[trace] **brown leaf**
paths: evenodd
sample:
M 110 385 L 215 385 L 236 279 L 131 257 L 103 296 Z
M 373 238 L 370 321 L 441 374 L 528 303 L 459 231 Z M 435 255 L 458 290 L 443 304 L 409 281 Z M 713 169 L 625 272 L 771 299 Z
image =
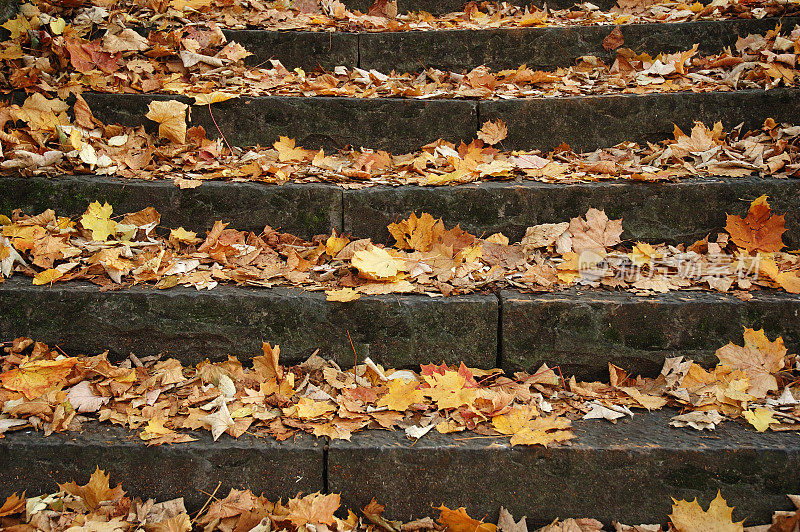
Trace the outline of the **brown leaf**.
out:
M 607 51 L 611 51 L 616 49 L 622 46 L 625 41 L 619 26 L 617 26 L 603 39 L 602 44 Z
M 766 195 L 762 195 L 751 203 L 748 213 L 745 218 L 735 215 L 727 215 L 726 231 L 730 234 L 733 241 L 736 245 L 749 251 L 775 252 L 781 250 L 784 246 L 781 235 L 786 231 L 784 215 L 773 215 L 769 206 Z

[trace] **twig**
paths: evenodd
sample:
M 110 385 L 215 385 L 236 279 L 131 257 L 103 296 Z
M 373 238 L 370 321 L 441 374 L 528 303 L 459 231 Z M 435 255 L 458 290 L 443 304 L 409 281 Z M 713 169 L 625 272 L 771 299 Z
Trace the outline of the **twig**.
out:
M 194 523 L 194 520 L 198 518 L 210 503 L 214 499 L 217 492 L 221 486 L 221 481 L 219 481 L 214 491 L 210 494 L 202 490 L 199 490 L 200 492 L 209 496 L 208 500 L 205 503 L 197 513 L 196 513 L 194 518 L 190 522 Z
M 208 103 L 208 108 L 210 116 L 215 126 L 228 148 L 233 157 L 234 153 L 232 148 L 224 134 L 221 130 L 216 121 L 211 108 L 211 102 Z
M 351 337 L 349 330 L 345 331 L 347 332 L 348 338 L 352 349 L 354 353 L 355 358 L 354 369 L 358 364 L 358 356 Z

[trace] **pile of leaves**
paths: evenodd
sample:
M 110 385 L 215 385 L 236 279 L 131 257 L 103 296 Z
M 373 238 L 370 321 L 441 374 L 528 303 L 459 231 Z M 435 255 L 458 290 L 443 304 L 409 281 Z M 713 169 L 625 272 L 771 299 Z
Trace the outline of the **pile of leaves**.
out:
M 15 532 L 77 530 L 145 530 L 149 532 L 234 531 L 268 532 L 273 531 L 301 532 L 305 530 L 325 530 L 333 532 L 379 531 L 392 532 L 432 531 L 473 532 L 528 532 L 525 516 L 517 522 L 508 511 L 501 507 L 497 525 L 470 517 L 465 508 L 451 509 L 443 505 L 437 508 L 439 515 L 436 521 L 428 517 L 405 523 L 386 518 L 385 507 L 374 499 L 358 513 L 341 509 L 341 495 L 315 493 L 272 503 L 264 496 L 234 489 L 224 498 L 211 497 L 206 505 L 192 517 L 187 511 L 182 497 L 162 502 L 129 497 L 120 484 L 112 488 L 110 476 L 98 467 L 84 486 L 74 481 L 58 485 L 59 492 L 32 497 L 15 493 L 0 506 L 0 527 Z M 791 511 L 776 511 L 771 525 L 743 527 L 743 522 L 732 522 L 732 509 L 719 492 L 705 511 L 697 501 L 673 500 L 668 530 L 675 532 L 694 532 L 701 530 L 735 532 L 793 532 L 800 522 L 800 496 L 788 495 L 796 510 Z M 555 521 L 537 532 L 598 532 L 604 529 L 598 520 L 569 518 Z M 629 526 L 615 522 L 614 529 L 618 532 L 662 532 L 661 525 Z
M 725 232 L 696 242 L 690 246 L 640 243 L 624 246 L 622 220 L 610 220 L 603 211 L 589 209 L 584 217 L 576 217 L 567 222 L 530 226 L 521 241 L 513 244 L 500 232 L 481 239 L 457 227 L 446 229 L 444 223 L 423 212 L 387 226 L 396 243 L 386 248 L 367 239 L 353 239 L 342 234 L 318 235 L 309 242 L 267 226 L 260 234 L 230 229 L 218 220 L 204 239 L 181 227 L 159 235 L 160 215 L 153 207 L 114 218 L 112 205 L 93 202 L 78 220 L 58 216 L 52 209 L 31 217 L 15 210 L 11 218 L 0 214 L 0 282 L 16 272 L 32 277 L 34 286 L 74 280 L 88 280 L 108 290 L 150 283 L 163 290 L 179 285 L 212 290 L 219 282 L 261 287 L 294 286 L 310 290 L 325 290 L 329 301 L 350 302 L 365 294 L 418 293 L 433 295 L 463 294 L 510 287 L 528 291 L 553 291 L 575 286 L 631 291 L 641 295 L 684 289 L 710 289 L 750 299 L 749 291 L 773 287 L 800 294 L 800 255 L 783 251 L 784 216 L 772 213 L 765 195 L 753 201 L 746 216 L 729 215 Z
M 564 95 L 726 90 L 741 88 L 771 88 L 782 84 L 794 86 L 800 42 L 800 27 L 781 35 L 780 26 L 764 35 L 740 36 L 734 50 L 706 56 L 697 54 L 697 45 L 688 50 L 653 56 L 622 47 L 625 42 L 618 27 L 603 41 L 607 49 L 616 49 L 616 60 L 609 66 L 596 56 L 581 57 L 573 67 L 546 72 L 525 67 L 497 72 L 481 67 L 462 73 L 426 69 L 421 74 L 369 71 L 339 67 L 332 72 L 307 73 L 300 69 L 289 71 L 277 60 L 270 61 L 273 68 L 247 67 L 243 60 L 252 54 L 236 42 L 228 42 L 218 25 L 178 27 L 169 31 L 152 31 L 144 35 L 127 26 L 124 19 L 106 24 L 104 36 L 92 26 L 67 24 L 63 19 L 53 19 L 27 3 L 18 18 L 5 24 L 11 31 L 11 39 L 0 43 L 0 87 L 65 95 L 90 90 L 101 92 L 158 92 L 194 96 L 198 103 L 212 103 L 242 95 L 261 96 L 265 95 L 433 98 L 468 98 L 555 97 Z
M 544 365 L 533 373 L 519 372 L 507 376 L 501 369 L 488 370 L 442 364 L 421 365 L 419 372 L 384 368 L 367 359 L 347 371 L 315 354 L 298 366 L 286 367 L 279 363 L 280 348 L 264 342 L 263 351 L 247 368 L 236 358 L 184 367 L 178 359 L 155 357 L 140 359 L 133 355 L 118 364 L 108 361 L 108 352 L 93 356 L 69 356 L 32 339 L 18 338 L 7 344 L 0 368 L 0 432 L 33 427 L 48 434 L 78 430 L 89 418 L 134 429 L 149 446 L 195 441 L 188 430 L 210 430 L 215 441 L 225 433 L 236 438 L 245 433 L 284 440 L 301 431 L 321 437 L 349 440 L 352 433 L 365 429 L 404 430 L 408 437 L 418 439 L 434 429 L 442 434 L 469 430 L 481 435 L 510 439 L 510 445 L 552 445 L 573 439 L 572 422 L 578 419 L 613 420 L 634 415 L 632 409 L 657 410 L 669 405 L 683 410 L 669 422 L 672 426 L 713 429 L 725 419 L 744 418 L 758 430 L 800 430 L 800 358 L 788 354 L 781 337 L 771 342 L 761 330 L 744 329 L 744 345 L 729 344 L 717 350 L 719 365 L 709 370 L 681 357 L 667 358 L 659 377 L 632 377 L 622 369 L 609 364 L 610 382 L 580 382 Z
M 279 0 L 269 1 L 251 0 L 235 2 L 228 0 L 135 0 L 126 2 L 124 7 L 110 0 L 75 0 L 68 2 L 36 0 L 33 4 L 50 17 L 72 21 L 81 26 L 95 24 L 100 26 L 121 21 L 165 31 L 189 24 L 201 25 L 214 22 L 231 29 L 303 30 L 308 31 L 423 31 L 449 29 L 486 29 L 555 26 L 629 24 L 652 22 L 683 22 L 695 20 L 715 20 L 790 16 L 800 12 L 796 3 L 773 0 L 715 0 L 706 4 L 701 2 L 687 3 L 677 0 L 620 0 L 610 11 L 603 11 L 591 3 L 577 3 L 570 9 L 554 10 L 532 6 L 517 6 L 502 2 L 465 2 L 463 10 L 438 16 L 425 12 L 399 13 L 397 0 L 376 0 L 366 14 L 350 9 L 340 0 Z

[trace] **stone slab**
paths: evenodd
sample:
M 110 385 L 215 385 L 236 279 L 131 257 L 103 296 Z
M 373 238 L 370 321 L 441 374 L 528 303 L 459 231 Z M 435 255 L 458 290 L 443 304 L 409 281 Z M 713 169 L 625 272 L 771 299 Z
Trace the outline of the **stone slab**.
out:
M 294 184 L 274 185 L 262 183 L 236 183 L 209 181 L 194 189 L 180 189 L 169 180 L 151 181 L 87 175 L 51 177 L 0 177 L 0 213 L 8 215 L 13 209 L 20 208 L 30 215 L 52 208 L 60 215 L 73 216 L 83 213 L 92 201 L 109 202 L 117 214 L 137 211 L 151 205 L 162 214 L 161 226 L 168 228 L 182 227 L 201 233 L 211 228 L 216 220 L 231 222 L 233 228 L 261 233 L 266 225 L 308 239 L 317 234 L 329 234 L 333 228 L 341 232 L 342 218 L 342 193 L 339 187 L 322 184 Z
M 360 361 L 369 355 L 375 362 L 396 367 L 411 367 L 428 362 L 456 364 L 463 360 L 468 366 L 495 368 L 497 353 L 498 300 L 494 295 L 472 295 L 435 298 L 419 295 L 366 296 L 349 303 L 327 302 L 323 292 L 304 292 L 298 289 L 220 286 L 210 291 L 197 291 L 193 288 L 179 287 L 161 291 L 146 286 L 103 292 L 89 283 L 56 283 L 52 286 L 33 286 L 30 279 L 15 276 L 0 285 L 0 338 L 29 337 L 59 346 L 68 352 L 93 354 L 108 349 L 117 360 L 131 353 L 142 356 L 164 353 L 188 363 L 196 363 L 208 357 L 219 359 L 230 354 L 244 359 L 260 354 L 262 341 L 280 344 L 283 363 L 298 363 L 318 349 L 320 355 L 332 358 L 347 368 L 354 362 L 353 345 Z
M 760 89 L 701 93 L 682 92 L 639 95 L 615 95 L 485 101 L 479 103 L 480 121 L 502 119 L 507 123 L 509 135 L 501 144 L 506 149 L 536 149 L 549 150 L 563 142 L 569 144 L 573 150 L 593 150 L 599 147 L 608 147 L 624 141 L 645 142 L 657 142 L 672 137 L 675 124 L 687 132 L 698 119 L 710 126 L 720 120 L 727 131 L 743 122 L 744 131 L 760 128 L 766 118 L 772 118 L 779 122 L 796 122 L 800 112 L 800 91 L 794 88 L 781 88 L 765 91 Z
M 574 423 L 578 439 L 569 444 L 550 447 L 510 447 L 506 439 L 469 439 L 473 433 L 442 435 L 433 430 L 414 444 L 400 432 L 371 432 L 354 434 L 351 442 L 333 441 L 328 452 L 328 485 L 331 492 L 342 493 L 343 505 L 362 509 L 373 497 L 386 506 L 386 519 L 407 519 L 439 514 L 432 506 L 465 507 L 471 516 L 496 522 L 501 504 L 517 518 L 527 515 L 529 527 L 543 526 L 556 518 L 595 517 L 609 526 L 614 519 L 627 524 L 666 522 L 674 498 L 691 500 L 697 496 L 705 508 L 719 489 L 730 505 L 736 506 L 735 520 L 747 519 L 746 525 L 769 523 L 773 510 L 793 508 L 784 494 L 800 490 L 800 441 L 794 433 L 758 433 L 735 422 L 726 422 L 712 434 L 667 426 L 673 411 L 638 414 L 632 419 L 621 420 L 616 424 L 596 420 Z
M 464 10 L 465 0 L 398 0 L 398 13 L 413 11 L 425 11 L 434 14 L 441 14 Z M 532 2 L 528 0 L 512 0 L 507 3 L 522 6 L 526 6 L 532 4 L 539 6 L 546 4 L 552 9 L 563 9 L 570 8 L 577 3 L 573 0 L 535 0 Z M 366 13 L 374 2 L 371 0 L 345 0 L 343 3 L 351 10 L 359 10 Z M 608 9 L 616 4 L 614 0 L 599 0 L 594 4 L 603 9 Z
M 336 31 L 313 32 L 309 31 L 240 30 L 222 30 L 229 41 L 234 41 L 244 46 L 252 55 L 245 59 L 248 65 L 264 68 L 270 68 L 269 59 L 279 59 L 284 66 L 290 70 L 298 67 L 310 72 L 320 67 L 331 71 L 338 65 L 357 66 L 359 57 L 359 36 L 355 33 Z
M 72 481 L 85 484 L 97 466 L 109 473 L 112 486 L 122 482 L 124 490 L 132 497 L 153 498 L 162 501 L 182 496 L 189 511 L 199 510 L 220 482 L 218 496 L 226 496 L 231 488 L 252 490 L 256 494 L 264 493 L 271 500 L 324 490 L 324 462 L 323 441 L 303 434 L 284 442 L 244 435 L 236 440 L 224 434 L 216 443 L 207 431 L 192 432 L 199 441 L 180 444 L 147 447 L 136 432 L 129 432 L 125 428 L 88 421 L 80 433 L 57 433 L 45 438 L 41 432 L 28 431 L 8 432 L 0 442 L 0 499 L 26 490 L 28 497 L 59 491 L 57 484 Z
M 222 133 L 230 143 L 238 146 L 271 145 L 282 135 L 296 139 L 298 145 L 308 148 L 340 149 L 347 145 L 388 150 L 396 154 L 411 151 L 440 138 L 455 142 L 474 138 L 478 120 L 475 102 L 463 100 L 440 100 L 428 101 L 390 98 L 370 99 L 325 97 L 287 97 L 276 96 L 254 98 L 242 97 L 213 105 L 211 111 Z M 144 118 L 151 100 L 175 99 L 190 102 L 187 98 L 159 95 L 85 93 L 85 98 L 96 117 L 105 123 L 117 123 L 128 126 L 145 125 L 155 132 L 156 124 Z M 219 133 L 209 113 L 208 106 L 193 106 L 191 110 L 191 125 L 204 127 L 210 137 L 218 137 Z
M 377 242 L 393 242 L 386 228 L 388 224 L 416 213 L 426 212 L 445 221 L 446 226 L 459 225 L 474 234 L 487 236 L 500 231 L 514 242 L 523 238 L 527 227 L 543 223 L 559 223 L 584 214 L 591 207 L 605 210 L 610 218 L 623 218 L 624 238 L 632 241 L 641 240 L 651 242 L 690 243 L 722 230 L 726 222 L 726 213 L 745 214 L 749 202 L 763 194 L 769 195 L 772 207 L 776 212 L 787 213 L 784 240 L 789 249 L 800 248 L 800 217 L 794 214 L 800 211 L 800 180 L 749 177 L 745 178 L 693 178 L 677 182 L 648 184 L 623 180 L 591 183 L 555 184 L 526 181 L 492 182 L 445 187 L 404 186 L 400 187 L 376 187 L 344 191 L 344 231 L 362 237 L 370 237 Z
M 363 33 L 359 34 L 360 68 L 384 71 L 419 71 L 424 67 L 461 72 L 484 64 L 494 69 L 515 69 L 525 63 L 531 68 L 548 70 L 573 64 L 577 58 L 586 55 L 596 55 L 611 65 L 617 52 L 607 52 L 601 42 L 613 29 L 612 25 L 575 26 L 562 27 L 518 28 L 475 30 L 454 30 Z M 689 49 L 696 43 L 700 45 L 699 52 L 706 54 L 721 52 L 725 47 L 733 47 L 739 35 L 745 36 L 750 33 L 762 34 L 773 29 L 780 20 L 775 18 L 690 22 L 633 24 L 619 26 L 625 40 L 624 46 L 634 49 L 639 53 L 648 52 L 654 55 L 663 52 L 670 53 Z M 800 17 L 787 17 L 783 22 L 783 28 L 791 28 L 800 21 Z
M 513 291 L 501 291 L 501 367 L 509 372 L 520 370 L 534 371 L 544 363 L 560 366 L 565 376 L 575 375 L 580 379 L 595 380 L 608 378 L 608 362 L 613 363 L 635 375 L 656 376 L 661 369 L 665 358 L 682 355 L 704 365 L 712 365 L 717 362 L 714 352 L 729 342 L 742 344 L 743 327 L 763 328 L 770 339 L 782 335 L 789 352 L 796 353 L 800 347 L 800 296 L 776 291 L 753 292 L 752 300 L 744 301 L 732 295 L 697 291 L 680 291 L 648 297 L 618 292 L 570 289 L 561 292 L 540 294 L 523 294 Z

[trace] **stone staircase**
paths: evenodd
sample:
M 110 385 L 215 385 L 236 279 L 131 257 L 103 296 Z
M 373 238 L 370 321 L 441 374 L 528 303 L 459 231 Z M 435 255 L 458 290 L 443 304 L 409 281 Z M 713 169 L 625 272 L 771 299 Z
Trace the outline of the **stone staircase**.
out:
M 668 427 L 669 411 L 613 423 L 576 422 L 577 442 L 545 449 L 433 432 L 414 443 L 401 432 L 368 432 L 330 443 L 304 435 L 280 443 L 246 435 L 214 441 L 204 432 L 195 443 L 150 448 L 119 427 L 91 424 L 80 434 L 9 433 L 0 442 L 0 498 L 24 486 L 30 493 L 51 491 L 56 481 L 84 480 L 99 464 L 132 493 L 163 498 L 184 496 L 190 510 L 199 508 L 217 485 L 268 493 L 272 499 L 313 491 L 341 492 L 344 506 L 363 507 L 373 496 L 385 504 L 390 518 L 409 519 L 431 514 L 431 506 L 465 507 L 473 515 L 495 521 L 501 504 L 534 526 L 561 517 L 593 516 L 605 522 L 648 523 L 669 513 L 671 497 L 709 501 L 719 490 L 747 523 L 768 522 L 773 509 L 787 506 L 784 494 L 800 492 L 800 438 L 793 432 L 759 434 L 734 422 L 708 433 Z M 86 282 L 36 286 L 18 275 L 0 284 L 0 339 L 28 336 L 74 352 L 96 353 L 108 349 L 114 358 L 165 353 L 186 363 L 233 355 L 244 359 L 258 353 L 262 339 L 281 345 L 282 362 L 299 362 L 316 350 L 344 365 L 353 363 L 353 353 L 396 368 L 441 361 L 508 371 L 533 370 L 545 362 L 581 379 L 606 379 L 609 361 L 636 374 L 656 375 L 667 356 L 683 355 L 711 364 L 717 347 L 740 339 L 743 326 L 765 329 L 769 337 L 782 335 L 790 352 L 800 351 L 800 296 L 763 290 L 747 302 L 732 295 L 687 290 L 647 298 L 624 293 L 575 290 L 533 295 L 513 291 L 435 298 L 418 295 L 367 296 L 345 305 L 326 301 L 324 293 L 284 288 L 261 289 L 220 286 L 209 292 L 180 287 L 158 291 L 144 286 L 105 292 Z M 162 225 L 204 232 L 219 218 L 242 230 L 261 230 L 267 224 L 305 238 L 334 230 L 388 243 L 387 223 L 423 210 L 478 235 L 502 232 L 514 241 L 531 225 L 564 221 L 593 207 L 623 219 L 626 239 L 687 244 L 723 228 L 726 213 L 741 212 L 748 201 L 767 193 L 775 211 L 788 213 L 785 241 L 791 250 L 800 246 L 800 182 L 755 176 L 746 178 L 691 178 L 663 185 L 615 181 L 571 184 L 496 182 L 445 187 L 391 186 L 349 189 L 318 183 L 277 185 L 211 181 L 198 188 L 181 190 L 168 181 L 123 180 L 112 176 L 65 176 L 57 178 L 0 176 L 0 214 L 19 208 L 32 213 L 52 208 L 62 215 L 79 215 L 91 201 L 110 202 L 116 212 L 132 212 L 152 205 L 162 214 Z M 440 138 L 452 141 L 471 138 L 484 121 L 499 118 L 509 124 L 505 149 L 549 149 L 565 141 L 577 150 L 670 137 L 674 124 L 687 130 L 694 120 L 757 129 L 767 118 L 800 124 L 800 89 L 781 89 L 473 101 L 307 97 L 245 97 L 213 105 L 213 118 L 232 145 L 269 145 L 285 134 L 307 148 L 337 149 L 348 144 L 403 153 Z M 463 71 L 484 64 L 494 68 L 555 68 L 586 54 L 612 57 L 601 45 L 611 26 L 562 27 L 381 33 L 226 30 L 227 35 L 253 52 L 252 65 L 277 57 L 288 68 L 347 67 L 404 71 L 428 67 Z M 735 43 L 737 36 L 800 23 L 792 17 L 633 25 L 621 27 L 627 45 L 639 51 L 676 51 L 698 43 L 702 52 L 716 52 Z M 85 94 L 94 115 L 105 123 L 153 126 L 144 117 L 149 102 L 174 95 Z M 455 1 L 400 0 L 400 9 L 451 10 Z M 208 106 L 195 106 L 190 123 L 216 132 Z

